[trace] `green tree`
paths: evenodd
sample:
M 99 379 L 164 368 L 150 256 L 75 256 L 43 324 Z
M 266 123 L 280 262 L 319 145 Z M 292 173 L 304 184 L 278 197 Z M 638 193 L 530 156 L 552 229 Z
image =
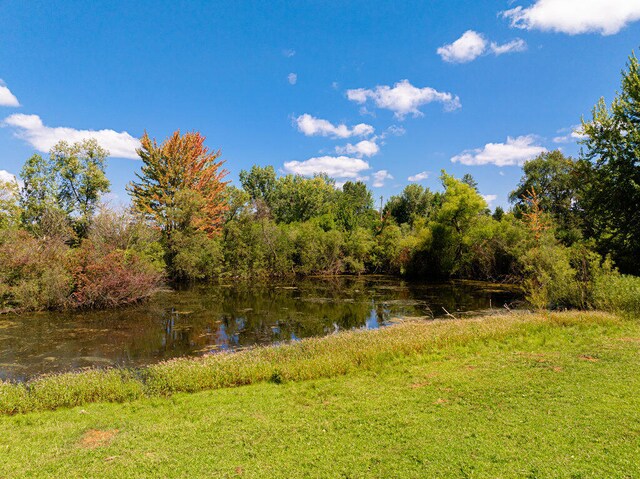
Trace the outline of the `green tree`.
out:
M 299 175 L 286 175 L 278 178 L 275 186 L 271 203 L 273 216 L 276 221 L 284 223 L 303 222 L 315 218 L 330 214 L 334 206 L 334 201 L 337 195 L 334 182 L 324 176 L 315 176 L 309 179 Z
M 627 69 L 622 72 L 622 81 L 621 90 L 608 108 L 603 98 L 593 108 L 591 121 L 583 121 L 582 127 L 586 137 L 583 141 L 584 149 L 584 158 L 592 163 L 591 179 L 586 186 L 584 205 L 588 222 L 586 229 L 589 236 L 594 237 L 602 254 L 610 252 L 622 271 L 636 274 L 640 273 L 640 73 L 640 63 L 633 52 L 627 63 Z
M 539 200 L 540 208 L 551 216 L 558 228 L 557 232 L 559 237 L 564 243 L 571 244 L 581 237 L 581 222 L 580 201 L 584 168 L 576 161 L 570 157 L 566 157 L 561 151 L 555 150 L 550 152 L 546 152 L 527 162 L 523 166 L 524 174 L 516 188 L 509 194 L 509 201 L 513 203 L 516 216 L 521 218 L 525 214 L 530 213 L 530 205 L 527 199 L 530 193 L 534 190 Z
M 62 141 L 56 144 L 50 151 L 50 167 L 55 176 L 57 202 L 59 206 L 73 221 L 76 230 L 82 238 L 86 235 L 87 229 L 103 194 L 109 191 L 110 183 L 105 174 L 106 158 L 110 155 L 108 151 L 100 147 L 95 139 L 88 139 L 72 144 Z
M 456 275 L 461 276 L 472 270 L 468 253 L 473 245 L 474 237 L 471 233 L 480 221 L 496 222 L 486 214 L 487 204 L 474 187 L 443 172 L 441 176 L 444 191 L 438 198 L 438 207 L 433 210 L 429 222 L 424 218 L 416 219 L 410 231 L 402 239 L 403 249 L 401 263 L 408 275 L 426 278 L 446 278 Z
M 24 184 L 21 190 L 21 203 L 23 222 L 28 228 L 39 234 L 48 234 L 45 230 L 56 229 L 55 225 L 60 225 L 65 221 L 72 226 L 80 237 L 85 237 L 92 218 L 103 194 L 109 191 L 110 184 L 105 173 L 105 165 L 108 152 L 99 146 L 95 139 L 89 139 L 71 144 L 61 141 L 52 147 L 48 160 L 36 154 L 29 158 L 23 167 L 20 175 Z
M 20 193 L 20 204 L 22 211 L 22 219 L 23 223 L 27 228 L 32 230 L 37 229 L 48 211 L 58 208 L 58 186 L 55 181 L 55 173 L 50 162 L 46 160 L 40 155 L 34 153 L 25 163 L 20 173 L 23 184 Z
M 462 182 L 472 187 L 477 192 L 479 192 L 478 185 L 478 184 L 474 177 L 469 173 L 465 173 L 461 179 Z
M 428 216 L 433 210 L 436 202 L 436 197 L 429 189 L 417 184 L 413 183 L 406 186 L 400 195 L 392 196 L 384 207 L 385 212 L 395 219 L 399 225 L 405 223 L 412 224 L 416 218 Z
M 249 196 L 252 201 L 261 200 L 269 206 L 276 186 L 277 179 L 275 170 L 273 166 L 261 167 L 255 164 L 249 171 L 241 170 L 239 175 L 239 179 L 243 189 Z
M 348 181 L 342 186 L 342 192 L 338 193 L 337 208 L 337 213 L 338 221 L 345 230 L 352 231 L 358 226 L 370 226 L 375 218 L 376 214 L 373 205 L 373 199 L 372 194 L 364 182 L 358 181 L 354 182 Z
M 0 180 L 0 229 L 14 228 L 18 226 L 20 220 L 19 187 L 17 181 L 6 181 Z

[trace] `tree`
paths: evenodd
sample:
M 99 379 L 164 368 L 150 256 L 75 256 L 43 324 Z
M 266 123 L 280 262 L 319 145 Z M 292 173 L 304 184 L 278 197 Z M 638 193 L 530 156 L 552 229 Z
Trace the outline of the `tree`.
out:
M 582 156 L 592 164 L 592 178 L 586 188 L 584 205 L 588 222 L 586 227 L 588 236 L 594 237 L 602 254 L 610 252 L 622 271 L 636 274 L 640 273 L 640 69 L 640 63 L 633 52 L 627 64 L 627 69 L 622 72 L 622 87 L 609 108 L 603 99 L 593 108 L 591 121 L 583 121 L 582 128 L 586 137 L 582 142 L 585 148 Z
M 252 201 L 261 200 L 268 204 L 270 204 L 276 185 L 276 173 L 273 166 L 261 167 L 255 164 L 248 173 L 246 170 L 240 170 L 239 179 L 243 189 L 248 193 Z
M 73 226 L 79 237 L 85 237 L 88 227 L 103 194 L 109 191 L 110 184 L 105 173 L 105 165 L 108 152 L 99 146 L 95 139 L 88 139 L 71 144 L 61 140 L 50 151 L 50 155 L 48 160 L 37 154 L 29 158 L 23 167 L 21 175 L 24 185 L 21 191 L 21 204 L 24 224 L 33 231 L 46 234 L 43 230 L 45 223 L 61 224 L 63 220 Z
M 366 226 L 372 223 L 375 216 L 372 193 L 363 182 L 359 181 L 354 182 L 348 181 L 342 186 L 342 192 L 338 194 L 337 209 L 337 217 L 342 226 L 346 230 L 351 231 L 358 226 Z
M 496 206 L 492 215 L 492 218 L 498 222 L 502 220 L 505 214 L 504 209 L 500 206 Z
M 520 218 L 531 212 L 531 204 L 528 200 L 531 191 L 535 191 L 540 209 L 550 215 L 558 227 L 558 236 L 564 243 L 571 244 L 581 237 L 581 223 L 580 198 L 582 189 L 584 168 L 571 157 L 567 157 L 559 150 L 543 153 L 534 159 L 527 161 L 523 167 L 524 174 L 516 188 L 509 195 L 510 202 L 514 204 L 515 215 Z
M 227 182 L 222 180 L 229 173 L 222 167 L 225 162 L 220 160 L 220 151 L 212 152 L 204 145 L 205 137 L 198 132 L 190 132 L 182 135 L 177 131 L 160 145 L 145 133 L 141 140 L 141 148 L 137 150 L 143 164 L 141 173 L 135 173 L 140 181 L 132 183 L 127 187 L 136 209 L 154 221 L 160 228 L 168 240 L 174 231 L 189 228 L 206 233 L 210 237 L 216 236 L 221 228 L 228 205 L 225 199 L 225 189 Z
M 441 180 L 445 190 L 442 198 L 442 202 L 431 225 L 432 237 L 432 248 L 435 253 L 433 261 L 437 275 L 451 275 L 456 273 L 464 267 L 462 260 L 463 254 L 465 250 L 468 233 L 473 227 L 479 218 L 483 216 L 487 208 L 487 204 L 474 187 L 442 171 Z
M 318 217 L 329 214 L 333 207 L 333 202 L 337 194 L 334 181 L 325 176 L 317 175 L 309 179 L 299 175 L 286 175 L 278 178 L 273 193 L 271 203 L 273 215 L 276 222 L 288 223 L 297 222 L 303 222 Z
M 0 178 L 0 230 L 3 229 L 15 227 L 19 224 L 20 217 L 19 194 L 19 187 L 17 181 L 5 181 Z
M 477 182 L 474 178 L 470 173 L 465 173 L 461 179 L 462 182 L 472 187 L 477 192 L 479 191 Z
M 103 194 L 109 191 L 110 183 L 105 174 L 106 158 L 110 155 L 108 151 L 100 147 L 95 139 L 88 139 L 71 144 L 63 141 L 56 144 L 50 151 L 50 162 L 57 190 L 57 204 L 73 221 L 80 236 L 84 238 L 88 227 Z
M 58 194 L 58 187 L 55 182 L 55 175 L 51 163 L 47 161 L 40 155 L 34 153 L 25 163 L 20 173 L 23 184 L 20 193 L 20 204 L 22 211 L 22 220 L 26 227 L 32 230 L 38 227 L 47 211 L 58 208 L 57 196 Z
M 413 224 L 414 220 L 419 217 L 426 217 L 432 210 L 436 199 L 434 194 L 429 189 L 417 184 L 413 183 L 406 186 L 399 196 L 392 196 L 385 206 L 385 212 L 391 215 L 399 225 L 405 223 Z

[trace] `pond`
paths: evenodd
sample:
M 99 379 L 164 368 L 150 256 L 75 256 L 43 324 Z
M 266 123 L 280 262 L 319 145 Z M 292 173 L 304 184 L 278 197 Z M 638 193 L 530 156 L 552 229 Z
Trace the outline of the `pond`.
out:
M 0 316 L 0 379 L 21 381 L 40 374 L 108 366 L 139 366 L 179 356 L 208 354 L 329 334 L 339 330 L 359 328 L 371 329 L 387 325 L 403 318 L 420 317 L 426 320 L 447 316 L 446 310 L 454 316 L 503 309 L 503 305 L 518 300 L 520 295 L 507 288 L 476 282 L 420 283 L 403 281 L 393 277 L 367 276 L 363 277 L 309 278 L 281 282 L 253 283 L 232 282 L 211 286 L 196 286 L 177 291 L 158 293 L 151 301 L 134 307 L 105 311 L 40 313 Z

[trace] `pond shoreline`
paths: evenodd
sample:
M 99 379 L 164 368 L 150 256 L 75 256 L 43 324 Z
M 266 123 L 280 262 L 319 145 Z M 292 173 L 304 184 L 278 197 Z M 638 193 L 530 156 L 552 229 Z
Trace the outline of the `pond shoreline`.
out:
M 340 376 L 357 369 L 368 369 L 394 358 L 439 351 L 454 345 L 463 345 L 480 340 L 505 338 L 538 328 L 586 327 L 600 325 L 615 325 L 624 320 L 606 312 L 576 312 L 558 313 L 516 313 L 477 318 L 429 321 L 408 321 L 383 329 L 364 331 L 346 331 L 319 338 L 308 338 L 294 343 L 255 348 L 230 354 L 209 355 L 196 358 L 179 358 L 137 369 L 105 369 L 44 376 L 25 383 L 0 382 L 0 414 L 13 414 L 75 406 L 93 402 L 124 402 L 149 397 L 161 397 L 180 392 L 191 392 L 241 386 L 266 381 L 277 383 Z
M 362 329 L 376 329 L 390 323 L 393 318 L 418 317 L 433 318 L 466 316 L 489 310 L 504 311 L 503 304 L 519 300 L 518 292 L 492 284 L 468 282 L 425 283 L 401 281 L 394 277 L 380 276 L 316 279 L 209 285 L 201 284 L 159 293 L 149 302 L 119 309 L 98 311 L 41 312 L 0 317 L 0 379 L 26 380 L 36 375 L 105 366 L 138 367 L 176 357 L 243 349 L 253 346 L 294 341 L 307 337 L 327 335 L 339 330 Z

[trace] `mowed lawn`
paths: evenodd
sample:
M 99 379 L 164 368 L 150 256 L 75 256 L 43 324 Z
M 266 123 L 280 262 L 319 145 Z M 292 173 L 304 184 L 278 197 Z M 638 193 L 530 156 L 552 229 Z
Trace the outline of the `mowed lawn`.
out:
M 442 344 L 427 353 L 397 357 L 376 366 L 331 378 L 278 384 L 267 383 L 117 404 L 98 403 L 69 409 L 0 417 L 0 478 L 25 477 L 111 477 L 115 478 L 166 477 L 330 477 L 573 478 L 640 478 L 640 321 L 583 314 L 580 320 L 539 322 L 515 327 L 507 336 Z

